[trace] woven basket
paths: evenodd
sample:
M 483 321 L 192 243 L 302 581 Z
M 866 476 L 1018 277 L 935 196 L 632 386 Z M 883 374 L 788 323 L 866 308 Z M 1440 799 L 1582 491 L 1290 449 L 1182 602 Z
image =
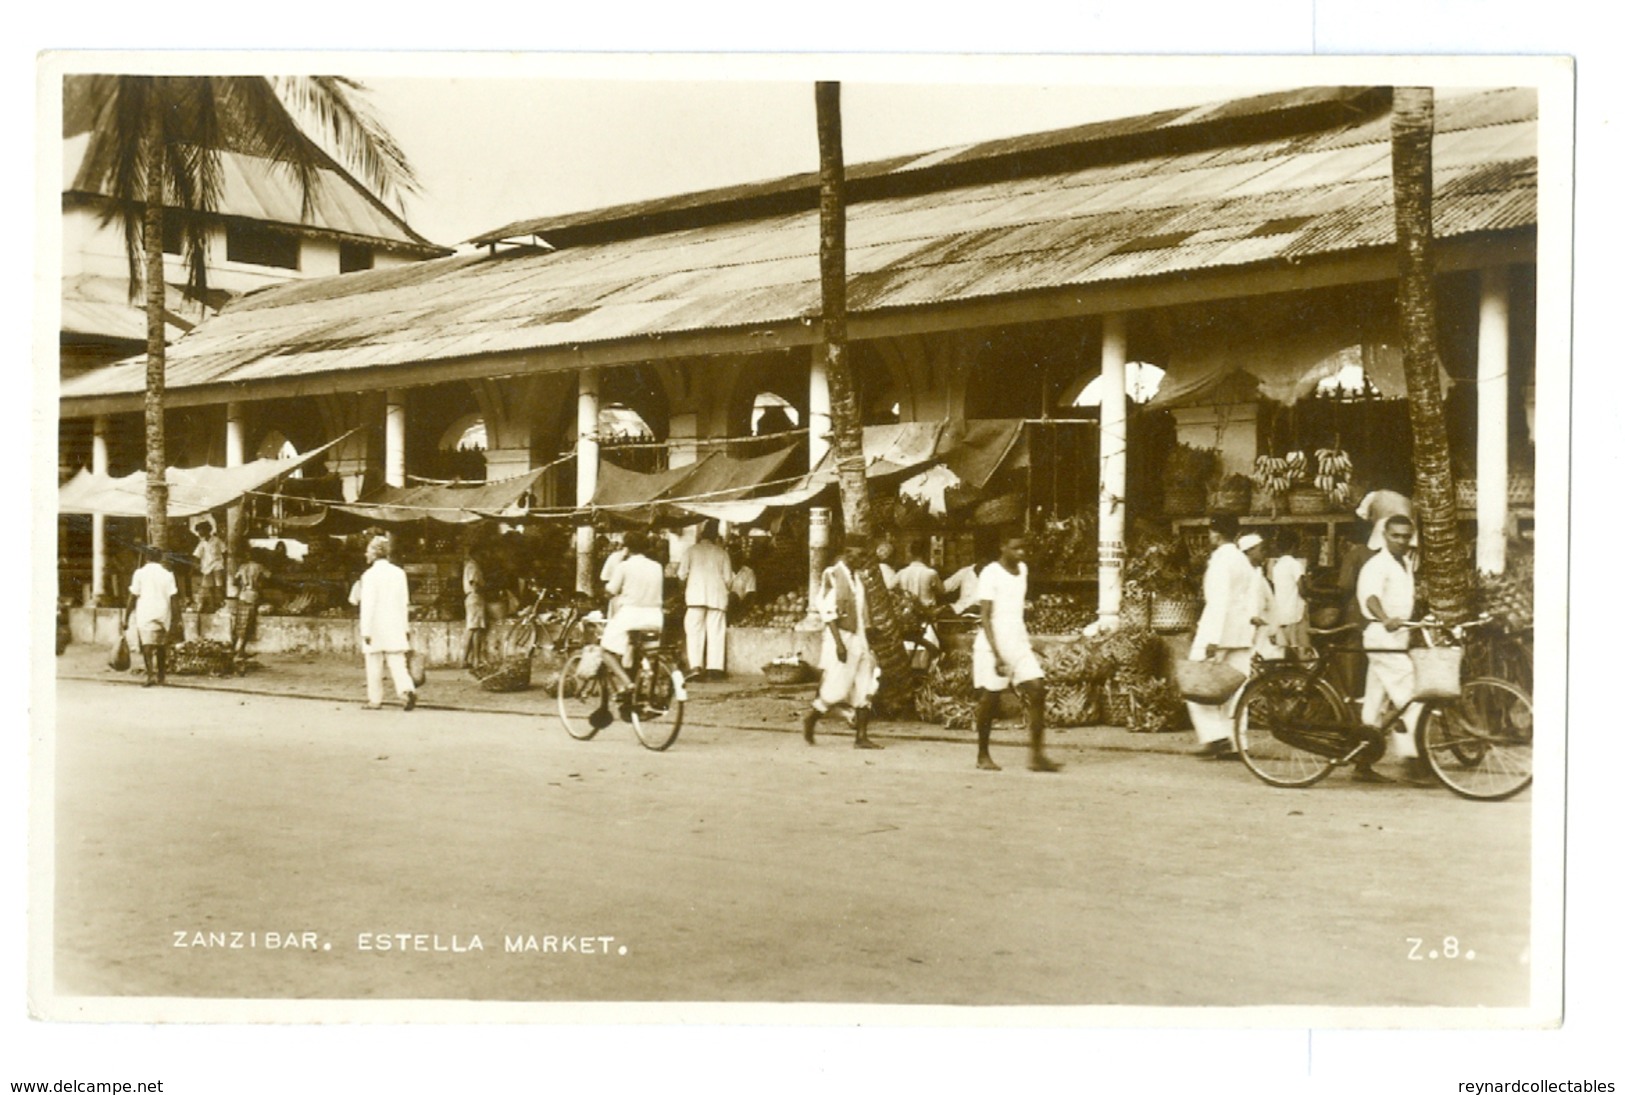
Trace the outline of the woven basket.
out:
M 1164 514 L 1171 516 L 1190 516 L 1203 514 L 1207 501 L 1207 492 L 1201 488 L 1175 487 L 1167 487 L 1164 491 Z
M 1463 647 L 1419 647 L 1408 651 L 1415 675 L 1414 698 L 1421 700 L 1455 699 L 1461 695 L 1461 670 Z
M 1103 693 L 1105 721 L 1108 726 L 1130 727 L 1134 721 L 1134 702 L 1130 693 L 1113 682 L 1108 682 Z
M 1150 620 L 1151 604 L 1149 600 L 1141 598 L 1123 600 L 1120 609 L 1120 624 L 1125 627 L 1150 627 Z
M 1248 489 L 1222 489 L 1209 492 L 1207 505 L 1209 513 L 1239 515 L 1248 514 L 1252 501 L 1252 490 Z
M 1182 699 L 1203 704 L 1220 704 L 1229 699 L 1246 680 L 1246 674 L 1230 665 L 1222 662 L 1182 659 L 1174 662 L 1174 674 Z
M 970 514 L 970 524 L 980 526 L 995 526 L 1015 524 L 1021 521 L 1025 515 L 1025 505 L 1022 495 L 1015 493 L 1009 493 L 991 498 L 976 504 Z
M 523 656 L 509 657 L 485 669 L 478 678 L 479 684 L 483 690 L 491 692 L 513 692 L 527 690 L 531 685 L 532 661 L 528 654 Z
M 1185 631 L 1195 628 L 1200 616 L 1200 602 L 1192 600 L 1155 597 L 1151 600 L 1149 611 L 1149 625 L 1153 630 L 1167 632 Z
M 769 663 L 762 666 L 762 673 L 769 683 L 777 685 L 790 685 L 806 683 L 812 679 L 815 672 L 812 666 L 799 661 L 795 663 Z
M 1329 499 L 1323 491 L 1312 488 L 1294 488 L 1287 494 L 1287 509 L 1290 514 L 1300 516 L 1318 515 L 1327 512 L 1330 507 Z

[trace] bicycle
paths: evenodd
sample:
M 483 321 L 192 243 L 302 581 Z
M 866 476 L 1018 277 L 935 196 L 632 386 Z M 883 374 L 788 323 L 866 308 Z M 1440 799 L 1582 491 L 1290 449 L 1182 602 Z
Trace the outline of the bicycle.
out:
M 555 590 L 536 588 L 532 602 L 517 613 L 494 638 L 492 647 L 497 653 L 497 660 L 534 655 L 542 650 L 558 656 L 565 656 L 584 647 L 588 642 L 587 627 L 593 622 L 590 598 L 577 592 L 566 600 Z
M 681 728 L 686 692 L 684 676 L 674 652 L 660 645 L 658 632 L 630 630 L 628 637 L 629 674 L 632 686 L 618 712 L 624 721 L 629 721 L 641 745 L 653 751 L 664 751 L 674 743 Z M 595 646 L 587 646 L 568 656 L 560 672 L 557 689 L 559 716 L 571 738 L 588 741 L 614 720 L 610 705 L 616 701 L 616 680 L 604 659 L 615 656 Z M 584 665 L 590 658 L 598 658 L 597 666 Z
M 1452 792 L 1469 799 L 1488 801 L 1510 798 L 1532 784 L 1533 703 L 1526 691 L 1499 677 L 1481 676 L 1462 681 L 1459 695 L 1451 698 L 1415 698 L 1375 728 L 1365 726 L 1331 679 L 1334 655 L 1363 648 L 1330 644 L 1331 638 L 1364 628 L 1360 623 L 1324 630 L 1311 629 L 1311 635 L 1322 640 L 1306 660 L 1255 662 L 1255 675 L 1241 687 L 1235 714 L 1234 745 L 1247 768 L 1265 784 L 1298 789 L 1311 786 L 1345 764 L 1371 765 L 1383 756 L 1387 734 L 1413 703 L 1422 705 L 1416 732 L 1418 752 L 1436 778 Z M 1447 628 L 1432 620 L 1406 625 L 1421 629 L 1426 644 L 1433 647 L 1440 632 L 1458 646 L 1467 632 L 1482 620 Z M 1371 653 L 1397 653 L 1390 650 L 1367 650 Z

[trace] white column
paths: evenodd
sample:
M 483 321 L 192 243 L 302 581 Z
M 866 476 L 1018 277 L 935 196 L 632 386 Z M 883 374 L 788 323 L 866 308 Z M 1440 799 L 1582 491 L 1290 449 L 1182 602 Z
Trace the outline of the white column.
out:
M 105 588 L 106 576 L 106 542 L 105 515 L 95 513 L 92 517 L 92 607 L 96 598 L 109 593 Z M 92 448 L 92 473 L 101 476 L 107 475 L 109 467 L 107 433 L 109 423 L 106 416 L 96 416 L 93 421 Z M 110 591 L 115 601 L 120 591 Z
M 225 463 L 227 467 L 237 467 L 245 464 L 244 409 L 241 402 L 231 401 L 226 404 Z M 234 578 L 240 560 L 237 556 L 242 529 L 244 507 L 241 499 L 227 507 L 225 538 L 228 552 L 227 573 L 227 596 L 236 597 Z
M 1108 627 L 1115 627 L 1119 620 L 1122 600 L 1122 567 L 1124 551 L 1126 474 L 1126 327 L 1122 315 L 1103 316 L 1103 326 L 1099 448 L 1099 564 L 1098 611 L 1101 622 Z
M 810 368 L 808 400 L 809 470 L 816 467 L 831 448 L 832 414 L 826 362 L 819 356 L 815 348 Z
M 1505 570 L 1508 523 L 1508 410 L 1509 326 L 1508 279 L 1506 267 L 1492 267 L 1481 271 L 1478 347 L 1477 423 L 1477 567 L 1482 573 L 1499 574 Z
M 403 390 L 390 390 L 387 394 L 385 421 L 385 484 L 394 487 L 404 487 L 406 483 L 406 396 Z
M 826 362 L 815 347 L 810 362 L 807 417 L 809 452 L 809 470 L 816 469 L 831 450 L 832 412 Z M 829 557 L 828 544 L 830 509 L 815 506 L 810 512 L 809 549 L 808 614 L 803 626 L 812 627 L 818 624 L 815 601 L 823 569 L 827 566 Z
M 239 402 L 228 402 L 226 409 L 225 460 L 226 467 L 237 467 L 245 463 L 244 415 L 243 405 Z
M 596 490 L 599 467 L 599 375 L 596 369 L 585 369 L 578 373 L 577 466 L 577 506 L 583 506 L 589 502 Z M 579 592 L 589 593 L 594 590 L 596 577 L 593 566 L 594 529 L 589 525 L 578 526 L 576 534 L 576 551 L 577 555 L 576 584 Z

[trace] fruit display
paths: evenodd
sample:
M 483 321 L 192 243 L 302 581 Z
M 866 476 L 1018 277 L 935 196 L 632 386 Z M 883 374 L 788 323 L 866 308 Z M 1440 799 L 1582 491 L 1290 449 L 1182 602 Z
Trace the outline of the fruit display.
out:
M 1325 448 L 1317 450 L 1317 473 L 1313 484 L 1326 494 L 1330 501 L 1337 505 L 1349 505 L 1352 501 L 1352 490 L 1350 483 L 1352 463 L 1347 453 L 1337 448 Z
M 168 655 L 168 671 L 180 675 L 230 676 L 235 674 L 237 668 L 231 648 L 228 644 L 214 640 L 198 639 L 183 642 L 174 646 Z
M 794 628 L 806 619 L 808 608 L 808 599 L 805 590 L 796 590 L 785 593 L 774 599 L 754 606 L 731 621 L 732 626 L 789 630 Z
M 1096 614 L 1089 601 L 1080 595 L 1061 593 L 1040 594 L 1029 602 L 1026 609 L 1026 623 L 1030 633 L 1045 635 L 1066 635 L 1080 632 L 1096 619 Z
M 973 726 L 974 704 L 973 699 L 972 655 L 966 651 L 950 651 L 943 654 L 917 682 L 914 692 L 915 716 L 922 721 L 935 723 L 950 729 L 965 729 Z
M 1047 578 L 1092 576 L 1097 572 L 1099 552 L 1098 517 L 1092 513 L 1063 518 L 1047 518 L 1027 531 L 1027 563 L 1032 572 Z
M 1503 630 L 1518 632 L 1532 627 L 1534 620 L 1534 556 L 1531 550 L 1509 550 L 1504 572 L 1498 575 L 1478 574 L 1479 610 L 1499 622 Z
M 1304 479 L 1307 469 L 1307 456 L 1301 451 L 1292 451 L 1281 457 L 1265 454 L 1259 455 L 1255 462 L 1252 480 L 1256 488 L 1273 497 L 1282 497 L 1295 485 Z

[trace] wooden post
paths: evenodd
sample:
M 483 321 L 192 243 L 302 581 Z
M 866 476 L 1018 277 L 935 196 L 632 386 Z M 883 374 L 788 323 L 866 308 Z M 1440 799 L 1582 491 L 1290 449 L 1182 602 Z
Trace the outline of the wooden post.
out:
M 1101 623 L 1110 629 L 1119 623 L 1122 603 L 1122 572 L 1125 530 L 1126 459 L 1126 325 L 1121 314 L 1103 316 L 1099 444 L 1100 482 L 1099 511 L 1098 612 Z
M 1482 573 L 1499 574 L 1505 571 L 1508 524 L 1508 423 L 1509 313 L 1507 268 L 1498 266 L 1481 271 L 1478 346 L 1476 438 L 1477 482 L 1477 569 Z

